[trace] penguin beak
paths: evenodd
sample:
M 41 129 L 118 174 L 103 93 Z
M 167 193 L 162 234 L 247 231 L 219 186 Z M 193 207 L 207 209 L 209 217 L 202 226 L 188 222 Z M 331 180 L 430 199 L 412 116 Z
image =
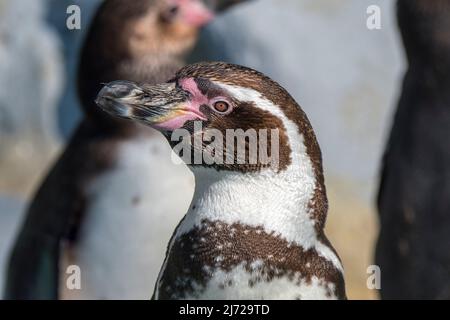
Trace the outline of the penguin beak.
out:
M 183 18 L 185 22 L 195 27 L 201 27 L 207 24 L 214 19 L 214 15 L 213 11 L 208 8 L 202 1 L 188 1 L 186 2 L 182 2 L 183 9 Z
M 161 131 L 172 131 L 182 127 L 186 121 L 193 120 L 206 120 L 206 117 L 198 110 L 190 106 L 189 93 L 178 87 L 173 83 L 168 83 L 150 86 L 151 85 L 139 85 L 135 83 L 127 81 L 114 81 L 104 86 L 99 93 L 95 102 L 99 107 L 112 116 L 136 121 L 152 127 Z

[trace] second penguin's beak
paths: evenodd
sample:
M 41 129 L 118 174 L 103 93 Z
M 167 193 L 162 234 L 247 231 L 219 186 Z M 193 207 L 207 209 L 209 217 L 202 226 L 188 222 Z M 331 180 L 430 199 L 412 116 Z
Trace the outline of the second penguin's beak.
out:
M 127 81 L 114 81 L 104 86 L 99 93 L 96 100 L 97 105 L 109 114 L 113 116 L 137 121 L 155 128 L 161 131 L 172 131 L 182 127 L 188 120 L 206 120 L 205 116 L 197 109 L 191 107 L 188 93 L 174 84 L 176 83 L 167 83 L 156 85 L 139 85 L 135 83 Z

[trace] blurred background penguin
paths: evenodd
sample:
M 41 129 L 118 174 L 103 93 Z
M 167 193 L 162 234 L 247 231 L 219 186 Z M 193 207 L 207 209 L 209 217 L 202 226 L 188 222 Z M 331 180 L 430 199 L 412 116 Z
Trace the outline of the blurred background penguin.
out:
M 200 28 L 210 22 L 214 16 L 213 7 L 227 8 L 225 1 L 215 2 L 210 10 L 201 0 L 107 0 L 101 4 L 93 20 L 81 51 L 78 73 L 78 92 L 84 116 L 71 137 L 66 148 L 41 185 L 30 205 L 12 253 L 7 274 L 6 299 L 43 299 L 72 298 L 95 299 L 145 299 L 150 297 L 172 231 L 185 212 L 193 193 L 193 179 L 186 169 L 167 160 L 171 153 L 161 135 L 145 127 L 114 119 L 97 110 L 94 101 L 102 83 L 120 79 L 140 82 L 155 83 L 167 81 L 184 63 L 184 59 L 194 45 Z M 68 265 L 77 265 L 81 271 L 82 290 L 66 290 L 66 270 Z
M 378 206 L 381 228 L 377 244 L 376 262 L 381 268 L 383 277 L 381 291 L 381 297 L 385 299 L 450 299 L 450 146 L 448 140 L 450 133 L 450 0 L 398 0 L 398 21 L 409 65 L 404 80 L 393 127 L 384 158 L 378 200 Z

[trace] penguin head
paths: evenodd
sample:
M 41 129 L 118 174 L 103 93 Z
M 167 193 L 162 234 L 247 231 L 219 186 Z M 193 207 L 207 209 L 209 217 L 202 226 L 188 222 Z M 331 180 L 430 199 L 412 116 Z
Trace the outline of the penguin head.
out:
M 117 81 L 107 84 L 100 92 L 96 102 L 105 111 L 111 115 L 137 121 L 157 129 L 166 136 L 175 152 L 190 166 L 211 166 L 218 170 L 253 172 L 264 170 L 281 171 L 292 165 L 294 152 L 304 152 L 300 149 L 300 144 L 307 146 L 309 156 L 320 162 L 320 152 L 312 129 L 306 116 L 298 105 L 285 89 L 271 79 L 256 71 L 245 67 L 219 62 L 210 62 L 190 65 L 181 69 L 172 80 L 166 83 L 152 86 L 124 81 Z M 189 145 L 190 149 L 186 149 L 180 141 Z
M 185 54 L 194 45 L 199 29 L 213 19 L 214 15 L 213 10 L 209 8 L 200 0 L 106 0 L 99 9 L 92 25 L 91 33 L 96 42 L 101 41 L 95 45 L 102 48 L 106 55 L 117 55 L 131 59 L 135 59 L 145 55 L 154 55 L 158 54 L 179 56 Z

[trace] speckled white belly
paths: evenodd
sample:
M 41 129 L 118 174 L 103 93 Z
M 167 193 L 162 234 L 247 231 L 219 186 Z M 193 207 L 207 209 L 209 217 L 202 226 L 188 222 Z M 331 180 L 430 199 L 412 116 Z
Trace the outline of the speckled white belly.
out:
M 168 242 L 174 230 L 189 206 L 193 194 L 194 180 L 192 175 L 185 165 L 174 165 L 170 159 L 172 150 L 161 135 L 124 142 L 118 153 L 118 162 L 113 169 L 93 180 L 89 188 L 88 207 L 80 232 L 76 247 L 70 252 L 70 256 L 63 257 L 64 264 L 77 264 L 81 269 L 81 290 L 66 290 L 65 285 L 65 268 L 61 269 L 62 277 L 62 298 L 101 299 L 150 299 L 154 289 L 154 284 L 164 259 Z
M 212 277 L 208 282 L 205 288 L 202 287 L 199 291 L 186 297 L 186 299 L 193 299 L 242 300 L 292 300 L 296 299 L 301 300 L 335 300 L 338 298 L 333 294 L 328 294 L 334 290 L 335 285 L 320 279 L 313 277 L 308 281 L 302 278 L 300 274 L 296 274 L 292 279 L 286 276 L 275 278 L 270 281 L 254 281 L 254 285 L 249 286 L 249 281 L 253 280 L 258 277 L 258 273 L 250 273 L 242 265 L 236 267 L 229 272 L 221 271 L 216 271 Z M 259 278 L 265 278 L 261 274 Z

